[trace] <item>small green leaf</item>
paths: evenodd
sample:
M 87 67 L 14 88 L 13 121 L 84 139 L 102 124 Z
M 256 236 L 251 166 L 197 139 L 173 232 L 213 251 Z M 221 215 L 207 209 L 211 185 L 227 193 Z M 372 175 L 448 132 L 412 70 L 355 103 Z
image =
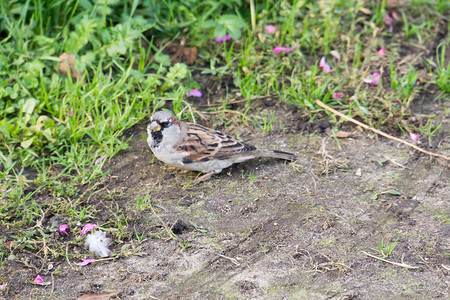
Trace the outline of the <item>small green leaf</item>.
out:
M 215 28 L 214 33 L 214 37 L 219 38 L 224 38 L 226 35 L 226 31 L 227 33 L 225 26 L 224 26 L 221 24 L 220 24 Z
M 370 196 L 370 200 L 377 200 L 378 196 L 378 194 L 373 194 Z
M 170 56 L 165 54 L 164 54 L 159 53 L 154 56 L 155 61 L 163 65 L 164 66 L 170 66 L 171 64 L 170 60 Z
M 396 190 L 391 189 L 382 193 L 383 194 L 389 194 L 398 196 L 402 194 Z
M 241 35 L 242 29 L 245 25 L 244 21 L 239 17 L 235 15 L 223 15 L 218 21 L 218 25 L 215 31 L 216 35 L 216 37 L 224 37 L 223 30 L 220 25 L 222 25 L 234 40 L 240 39 Z M 218 33 L 223 33 L 219 35 Z
M 29 98 L 24 104 L 22 108 L 22 112 L 28 114 L 32 114 L 32 112 L 33 112 L 37 102 L 37 100 L 33 98 Z
M 23 80 L 24 86 L 28 89 L 36 88 L 39 84 L 38 80 L 34 77 L 30 76 L 26 76 Z
M 25 149 L 29 148 L 33 142 L 34 138 L 33 136 L 32 138 L 25 140 L 21 142 L 21 147 Z

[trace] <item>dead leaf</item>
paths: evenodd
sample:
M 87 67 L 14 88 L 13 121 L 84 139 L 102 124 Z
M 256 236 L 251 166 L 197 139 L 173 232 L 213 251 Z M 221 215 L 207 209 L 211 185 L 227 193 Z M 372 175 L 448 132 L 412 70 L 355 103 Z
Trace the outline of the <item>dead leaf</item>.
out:
M 170 60 L 172 64 L 179 63 L 185 63 L 188 65 L 193 65 L 195 62 L 197 58 L 198 54 L 197 48 L 195 47 L 186 47 L 185 44 L 186 43 L 185 38 L 182 38 L 180 42 L 178 43 L 172 43 L 168 45 L 164 52 L 164 53 L 169 55 L 170 56 Z
M 371 15 L 372 13 L 373 12 L 369 9 L 362 7 L 358 9 L 363 13 L 367 15 Z
M 60 72 L 65 75 L 67 76 L 69 68 L 70 68 L 70 73 L 72 78 L 76 79 L 80 78 L 83 74 L 79 72 L 75 69 L 75 63 L 76 59 L 74 54 L 63 53 L 59 58 L 60 62 Z
M 334 132 L 329 128 L 327 128 L 326 130 L 325 128 L 325 133 L 329 136 L 334 136 L 338 138 L 348 138 L 352 136 L 357 134 L 358 132 L 358 130 L 355 130 L 351 132 L 342 131 Z
M 347 138 L 352 136 L 356 134 L 357 132 L 356 130 L 352 132 L 341 131 L 335 132 L 335 136 L 339 138 Z
M 341 60 L 341 56 L 339 52 L 335 50 L 333 50 L 329 53 L 339 61 Z
M 108 300 L 112 297 L 116 296 L 120 293 L 118 292 L 113 292 L 109 293 L 92 293 L 83 295 L 77 298 L 79 300 Z

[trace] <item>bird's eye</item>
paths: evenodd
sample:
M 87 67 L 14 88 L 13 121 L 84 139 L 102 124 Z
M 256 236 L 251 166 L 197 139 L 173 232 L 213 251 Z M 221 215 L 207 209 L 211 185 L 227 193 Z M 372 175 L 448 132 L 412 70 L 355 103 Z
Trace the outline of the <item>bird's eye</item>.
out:
M 173 124 L 167 121 L 165 122 L 161 122 L 160 125 L 162 128 L 166 128 L 171 126 Z

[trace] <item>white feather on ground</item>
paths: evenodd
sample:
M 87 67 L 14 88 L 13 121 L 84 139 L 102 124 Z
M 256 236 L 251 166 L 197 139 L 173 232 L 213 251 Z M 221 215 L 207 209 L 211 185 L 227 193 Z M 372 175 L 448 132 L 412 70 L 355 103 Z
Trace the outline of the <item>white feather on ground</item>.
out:
M 112 251 L 108 248 L 108 244 L 109 244 L 111 240 L 110 238 L 106 238 L 106 232 L 98 231 L 97 231 L 93 234 L 88 234 L 84 245 L 86 247 L 88 247 L 90 252 L 95 253 L 102 257 L 108 257 L 111 252 Z

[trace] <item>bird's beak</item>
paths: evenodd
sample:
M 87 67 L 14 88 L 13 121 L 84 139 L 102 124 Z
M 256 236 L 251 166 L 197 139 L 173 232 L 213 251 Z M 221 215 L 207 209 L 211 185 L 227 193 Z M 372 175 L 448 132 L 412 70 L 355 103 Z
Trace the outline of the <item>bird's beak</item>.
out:
M 161 130 L 161 126 L 155 121 L 153 121 L 149 126 L 150 131 L 153 132 L 157 132 Z

